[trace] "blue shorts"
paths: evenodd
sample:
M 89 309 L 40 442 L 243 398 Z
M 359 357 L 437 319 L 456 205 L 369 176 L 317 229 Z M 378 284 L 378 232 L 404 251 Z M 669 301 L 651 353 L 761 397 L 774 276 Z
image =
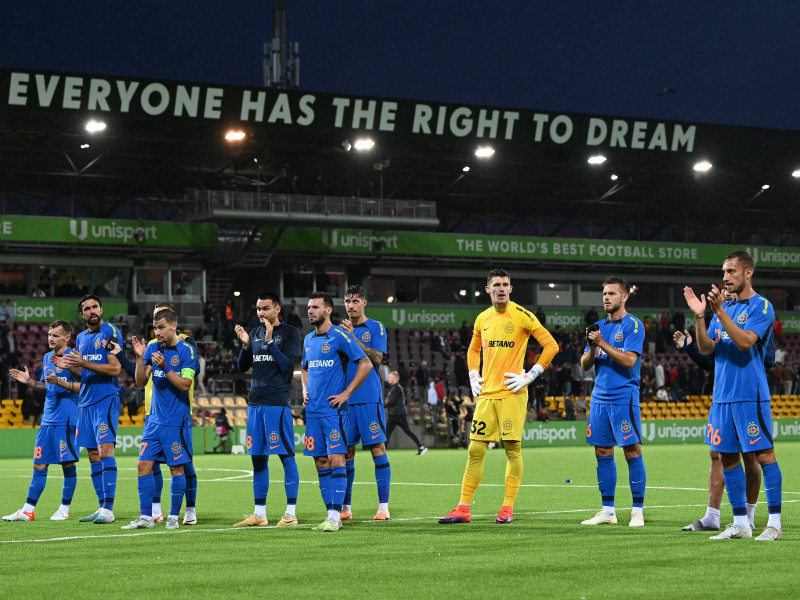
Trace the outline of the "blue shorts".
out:
M 247 407 L 247 453 L 254 456 L 283 455 L 295 456 L 293 420 L 292 412 L 290 406 L 276 406 L 257 405 Z
M 165 463 L 170 466 L 182 465 L 192 461 L 192 430 L 190 425 L 178 426 L 157 425 L 145 426 L 145 428 L 140 446 L 139 460 Z
M 617 446 L 624 447 L 641 442 L 641 414 L 640 407 L 631 403 L 623 404 L 616 404 L 593 401 L 591 407 L 586 434 L 586 442 L 594 446 L 607 447 Z
M 346 434 L 348 445 L 354 446 L 361 440 L 363 447 L 386 442 L 385 429 L 386 431 L 384 408 L 382 404 L 374 403 L 350 405 L 350 411 L 348 419 Z
M 41 425 L 36 437 L 33 463 L 46 465 L 70 462 L 77 462 L 79 458 L 78 448 L 75 444 L 75 432 L 74 427 L 67 425 Z
M 713 403 L 710 410 L 704 443 L 710 446 L 711 450 L 726 453 L 753 452 L 773 448 L 773 443 L 771 409 L 770 403 L 761 401 L 748 401 L 731 403 Z
M 120 404 L 118 394 L 107 397 L 96 403 L 83 407 L 78 407 L 78 419 L 76 435 L 76 445 L 85 448 L 97 449 L 99 444 L 110 443 L 116 443 L 116 431 L 119 419 L 119 408 Z
M 304 456 L 327 456 L 333 454 L 346 454 L 348 445 L 345 435 L 347 428 L 348 414 L 341 414 L 337 416 L 317 417 L 307 418 L 304 442 Z

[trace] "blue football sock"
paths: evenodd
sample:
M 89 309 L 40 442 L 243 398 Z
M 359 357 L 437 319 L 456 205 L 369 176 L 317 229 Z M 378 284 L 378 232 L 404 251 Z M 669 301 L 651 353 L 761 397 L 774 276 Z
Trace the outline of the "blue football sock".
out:
M 324 503 L 327 509 L 331 509 L 331 468 L 318 470 L 319 484 L 321 495 Z
M 388 503 L 390 493 L 391 471 L 388 455 L 384 454 L 377 457 L 373 457 L 375 468 L 375 474 L 377 485 L 379 501 L 381 503 Z
M 77 480 L 77 465 L 74 464 L 69 467 L 62 466 L 63 476 L 62 503 L 65 507 L 70 505 L 76 488 Z
M 48 473 L 47 469 L 34 469 L 26 501 L 29 504 L 35 507 L 45 487 Z
M 269 484 L 269 474 L 267 457 L 263 456 L 251 456 L 251 460 L 253 468 L 253 483 L 254 505 L 266 505 L 266 499 L 268 494 Z
M 117 465 L 115 457 L 108 457 L 101 460 L 102 470 L 102 485 L 104 493 L 104 498 L 102 507 L 110 511 L 113 510 L 117 480 Z
M 193 463 L 187 463 L 183 465 L 184 469 L 184 473 L 186 480 L 186 508 L 195 508 L 197 492 L 197 484 L 198 484 L 196 471 Z
M 723 473 L 724 481 L 728 497 L 731 504 L 734 517 L 738 516 L 742 516 L 746 517 L 746 478 L 744 470 L 740 463 L 736 467 L 729 469 L 723 469 Z
M 632 504 L 633 508 L 643 508 L 646 484 L 646 472 L 642 455 L 626 460 L 629 468 L 629 481 L 632 494 Z
M 163 476 L 160 464 L 156 461 L 153 465 L 152 473 L 154 482 L 154 486 L 153 495 L 152 501 L 156 503 L 160 503 L 163 489 Z
M 287 504 L 291 505 L 297 503 L 297 498 L 299 487 L 299 473 L 295 457 L 294 455 L 279 455 L 284 469 L 285 483 L 285 489 L 287 500 Z
M 102 473 L 103 475 L 103 464 L 98 460 L 97 462 L 90 462 L 91 478 L 93 486 L 97 496 L 99 505 L 102 506 L 104 497 L 103 490 Z
M 137 480 L 138 493 L 140 504 L 140 515 L 151 518 L 154 487 L 154 478 L 152 474 L 139 476 Z
M 172 475 L 170 490 L 171 494 L 171 501 L 170 516 L 178 516 L 180 513 L 181 507 L 185 493 L 186 487 L 186 480 L 185 475 L 181 474 L 182 475 Z
M 768 510 L 769 514 L 781 513 L 782 503 L 782 474 L 777 462 L 762 466 L 763 479 Z
M 346 471 L 347 485 L 345 494 L 343 504 L 348 505 L 352 505 L 352 488 L 355 474 L 354 459 L 346 460 Z
M 601 495 L 602 505 L 613 508 L 615 504 L 615 491 L 617 480 L 617 471 L 615 462 L 613 456 L 605 457 L 601 456 L 597 456 L 597 473 L 598 485 Z
M 330 494 L 331 500 L 331 508 L 337 511 L 341 511 L 346 489 L 346 479 L 347 481 L 346 467 L 335 467 L 331 469 L 331 490 Z

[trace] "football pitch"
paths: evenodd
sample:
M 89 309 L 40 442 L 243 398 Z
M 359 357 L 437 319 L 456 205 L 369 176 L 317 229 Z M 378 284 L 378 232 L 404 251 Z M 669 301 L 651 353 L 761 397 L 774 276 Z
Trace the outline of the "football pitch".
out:
M 648 477 L 644 528 L 629 528 L 630 502 L 627 465 L 618 449 L 617 526 L 581 526 L 600 506 L 591 447 L 524 449 L 525 472 L 513 523 L 499 526 L 493 522 L 503 499 L 504 453 L 499 449 L 487 453 L 484 480 L 475 497 L 472 523 L 444 526 L 435 521 L 456 505 L 466 458 L 465 450 L 433 450 L 421 457 L 412 451 L 390 451 L 392 471 L 391 522 L 373 522 L 377 499 L 372 462 L 368 452 L 357 453 L 352 520 L 337 534 L 311 531 L 326 516 L 311 458 L 298 456 L 301 481 L 297 510 L 300 527 L 274 528 L 285 506 L 281 464 L 271 458 L 267 528 L 234 529 L 231 525 L 252 511 L 252 483 L 248 456 L 202 455 L 194 457 L 199 479 L 198 525 L 168 532 L 161 523 L 155 529 L 126 532 L 119 528 L 138 515 L 135 458 L 120 458 L 115 523 L 106 526 L 77 521 L 97 508 L 85 454 L 78 466 L 79 481 L 69 521 L 51 522 L 49 518 L 59 505 L 62 479 L 60 466 L 52 467 L 34 522 L 0 522 L 0 595 L 5 598 L 171 597 L 176 598 L 270 597 L 277 598 L 554 598 L 595 599 L 800 597 L 800 579 L 797 574 L 800 486 L 800 443 L 785 442 L 776 448 L 784 477 L 783 541 L 767 543 L 752 540 L 710 541 L 707 533 L 681 533 L 680 528 L 705 514 L 708 455 L 705 445 L 645 446 L 644 453 Z M 30 460 L 0 459 L 0 512 L 10 514 L 24 503 L 31 475 Z M 766 505 L 762 490 L 756 515 L 757 535 L 767 523 Z M 726 497 L 722 509 L 722 524 L 733 521 Z M 163 498 L 168 501 L 169 478 L 166 474 Z

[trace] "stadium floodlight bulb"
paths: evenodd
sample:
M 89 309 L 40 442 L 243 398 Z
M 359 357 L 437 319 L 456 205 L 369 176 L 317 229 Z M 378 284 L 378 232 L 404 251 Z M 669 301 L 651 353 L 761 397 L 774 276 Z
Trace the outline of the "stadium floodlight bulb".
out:
M 459 291 L 459 295 L 463 297 L 467 295 L 467 290 L 463 289 L 462 289 L 460 290 Z
M 241 296 L 241 292 L 237 290 L 238 291 L 234 291 L 233 294 L 236 298 L 237 297 Z
M 465 174 L 466 173 L 470 171 L 470 167 L 468 166 L 464 166 L 462 170 Z
M 614 181 L 618 180 L 618 175 L 614 174 L 613 173 L 610 177 L 611 180 Z
M 475 297 L 479 297 L 481 292 L 476 290 L 474 294 L 475 294 Z
M 356 139 L 352 147 L 357 151 L 361 151 L 362 152 L 366 151 L 370 151 L 375 147 L 375 143 L 372 139 L 366 138 Z
M 712 167 L 711 163 L 705 160 L 704 160 L 697 163 L 693 166 L 693 170 L 697 172 L 705 172 L 709 171 Z
M 80 145 L 81 150 L 82 149 L 87 149 L 91 146 L 87 143 L 84 143 Z
M 607 159 L 608 158 L 603 155 L 593 155 L 588 158 L 587 162 L 591 165 L 599 165 L 604 163 Z
M 765 184 L 761 186 L 761 190 L 765 191 L 769 189 L 770 187 L 770 185 L 769 184 Z
M 225 140 L 231 142 L 235 142 L 243 140 L 247 136 L 244 132 L 240 130 L 229 130 L 225 135 Z
M 94 133 L 101 132 L 105 130 L 107 125 L 104 121 L 89 120 L 85 126 L 85 130 L 90 133 Z
M 796 178 L 800 178 L 800 169 L 797 169 L 792 172 L 792 177 Z
M 394 302 L 394 298 L 393 296 L 389 296 L 387 299 L 387 303 L 392 303 Z
M 475 156 L 479 158 L 488 158 L 492 157 L 495 153 L 495 151 L 492 147 L 488 146 L 479 146 L 475 151 Z

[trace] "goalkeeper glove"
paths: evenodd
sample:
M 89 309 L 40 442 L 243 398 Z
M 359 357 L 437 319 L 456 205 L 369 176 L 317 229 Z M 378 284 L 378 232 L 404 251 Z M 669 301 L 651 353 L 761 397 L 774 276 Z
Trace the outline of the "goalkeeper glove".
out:
M 480 375 L 480 373 L 476 370 L 472 370 L 469 374 L 470 383 L 473 396 L 477 397 L 481 394 L 482 390 L 482 384 L 484 380 Z
M 514 393 L 516 393 L 534 381 L 545 369 L 537 362 L 528 373 L 524 371 L 520 374 L 510 373 L 504 373 L 507 378 L 504 382 L 508 390 Z

